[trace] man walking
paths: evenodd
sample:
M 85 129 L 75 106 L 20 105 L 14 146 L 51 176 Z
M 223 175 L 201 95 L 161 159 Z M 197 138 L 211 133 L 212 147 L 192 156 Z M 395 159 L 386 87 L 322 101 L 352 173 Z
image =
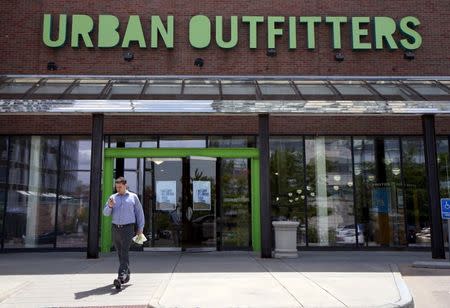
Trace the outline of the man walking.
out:
M 118 279 L 114 281 L 116 288 L 120 288 L 122 283 L 126 283 L 130 280 L 129 259 L 129 250 L 135 230 L 135 224 L 137 224 L 136 231 L 136 235 L 142 234 L 144 226 L 144 215 L 142 206 L 137 195 L 127 190 L 126 180 L 124 177 L 120 177 L 115 180 L 115 185 L 117 193 L 110 196 L 109 199 L 104 208 L 103 213 L 106 217 L 112 215 L 112 232 L 113 242 L 118 255 L 120 264 L 118 272 Z

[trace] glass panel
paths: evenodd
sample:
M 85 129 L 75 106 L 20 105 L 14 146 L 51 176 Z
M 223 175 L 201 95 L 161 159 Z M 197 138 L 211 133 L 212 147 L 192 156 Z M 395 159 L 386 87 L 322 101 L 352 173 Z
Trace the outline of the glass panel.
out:
M 447 92 L 437 86 L 435 83 L 422 81 L 424 82 L 417 83 L 415 82 L 407 82 L 408 85 L 416 91 L 422 95 L 426 96 L 443 95 L 449 95 Z
M 157 146 L 157 140 L 155 137 L 139 136 L 110 136 L 110 143 L 109 147 L 114 148 L 118 147 L 133 148 L 156 148 Z
M 146 159 L 146 169 L 153 170 L 154 174 L 155 188 L 152 198 L 155 202 L 152 211 L 152 222 L 151 229 L 152 247 L 180 247 L 181 235 L 182 237 L 181 227 L 182 191 L 182 159 L 172 159 L 158 158 L 156 159 Z
M 298 221 L 300 224 L 297 230 L 297 245 L 306 245 L 306 218 L 304 178 L 304 170 L 303 165 L 304 161 L 303 152 L 303 142 L 302 138 L 270 138 L 270 178 L 272 214 L 272 220 L 289 220 Z
M 68 83 L 66 84 L 64 83 L 47 83 L 42 86 L 38 87 L 37 90 L 32 94 L 61 94 L 72 84 Z
M 14 83 L 10 84 L 5 84 L 0 87 L 0 93 L 3 94 L 23 94 L 29 90 L 33 85 L 34 84 L 20 83 Z
M 437 151 L 438 159 L 437 157 L 439 172 L 440 194 L 440 198 L 450 198 L 450 174 L 449 151 L 449 145 L 447 137 L 436 137 L 437 147 Z M 442 220 L 443 224 L 443 236 L 445 245 L 448 245 L 449 241 L 448 236 L 448 226 L 447 224 L 448 220 Z
M 124 159 L 124 167 L 127 171 L 129 169 L 132 170 L 136 170 L 138 165 L 138 159 L 130 158 L 126 158 L 128 159 Z
M 209 147 L 230 148 L 238 148 L 255 147 L 256 145 L 256 137 L 252 136 L 211 136 L 208 138 L 209 146 Z
M 154 196 L 154 182 L 153 173 L 154 169 L 151 159 L 147 158 L 145 160 L 144 181 L 143 198 L 141 199 L 144 213 L 145 219 L 144 233 L 148 240 L 142 245 L 145 247 L 150 247 L 154 246 L 154 240 L 152 234 L 152 227 L 154 224 L 153 220 L 154 214 L 153 212 L 156 208 Z M 176 242 L 178 246 L 178 237 Z M 181 209 L 179 212 L 181 213 Z
M 296 82 L 296 85 L 302 95 L 312 95 L 310 96 L 318 95 L 322 95 L 333 96 L 335 95 L 332 90 L 325 85 L 326 84 L 315 82 L 317 83 L 311 83 L 301 82 L 303 83 Z
M 204 138 L 186 137 L 161 137 L 160 140 L 160 148 L 205 148 L 206 146 L 206 139 Z
M 352 167 L 351 149 L 350 138 L 316 137 L 317 138 L 307 137 L 306 142 L 307 184 L 306 188 L 308 207 L 308 241 L 310 246 L 356 245 L 356 232 L 353 205 L 353 190 Z M 358 227 L 358 239 L 364 242 L 360 228 Z
M 62 168 L 60 175 L 60 186 L 58 210 L 58 218 L 57 223 L 58 227 L 57 238 L 57 247 L 86 247 L 88 234 L 89 208 L 90 171 L 66 171 Z
M 83 95 L 87 94 L 92 95 L 99 95 L 102 91 L 105 88 L 106 84 L 78 84 L 71 90 L 70 94 L 75 95 Z
M 364 232 L 363 243 L 367 246 L 406 246 L 405 215 L 403 197 L 403 192 L 401 182 L 400 147 L 398 138 L 354 138 L 354 151 L 356 190 L 356 202 L 358 227 Z
M 192 193 L 192 198 L 188 204 L 184 207 L 185 222 L 183 235 L 183 247 L 187 248 L 191 247 L 196 248 L 207 248 L 216 249 L 216 159 L 207 158 L 199 159 L 190 158 L 190 186 Z
M 162 81 L 150 80 L 147 88 L 145 92 L 145 94 L 150 95 L 179 95 L 181 94 L 182 82 L 181 80 L 172 80 Z
M 225 95 L 256 95 L 256 91 L 255 86 L 254 84 L 249 82 L 229 81 L 223 81 L 221 82 L 222 88 L 222 94 Z
M 117 83 L 119 84 L 114 84 L 111 90 L 111 96 L 116 95 L 125 95 L 129 94 L 134 95 L 138 95 L 142 92 L 143 84 L 123 84 Z
M 334 87 L 343 95 L 354 95 L 371 96 L 373 95 L 369 90 L 362 85 L 356 84 L 334 84 Z
M 55 240 L 55 228 L 57 169 L 57 164 L 59 141 L 57 137 L 30 136 L 32 137 L 11 137 L 11 155 L 9 165 L 8 201 L 5 219 L 6 224 L 5 233 L 5 248 L 14 248 L 53 247 Z
M 371 84 L 381 95 L 388 96 L 395 96 L 407 100 L 413 97 L 413 95 L 405 90 L 405 89 L 400 88 L 398 85 L 390 83 L 380 83 L 382 82 L 378 83 Z
M 80 82 L 79 83 L 84 85 L 85 84 L 101 84 L 106 85 L 109 81 L 109 79 L 82 79 L 78 81 Z
M 225 249 L 230 248 L 234 249 L 239 248 L 243 248 L 248 249 L 251 245 L 251 236 L 250 234 L 251 222 L 249 178 L 248 159 L 221 159 L 221 192 L 222 200 L 221 204 L 222 222 L 222 244 Z
M 89 137 L 79 136 L 63 136 L 61 146 L 61 169 L 66 171 L 73 170 L 85 170 L 89 171 L 91 167 L 90 165 L 91 161 L 91 141 Z
M 272 81 L 268 82 L 264 81 L 258 81 L 259 87 L 263 95 L 296 95 L 295 91 L 293 89 L 288 81 Z
M 6 197 L 7 185 L 6 181 L 7 177 L 8 161 L 8 136 L 0 136 L 0 243 L 2 242 L 3 236 L 4 211 Z
M 42 79 L 40 78 L 30 78 L 24 77 L 26 78 L 16 78 L 11 80 L 10 82 L 15 83 L 28 83 L 33 84 L 38 82 Z
M 46 83 L 47 84 L 51 85 L 54 84 L 72 84 L 75 80 L 76 79 L 66 78 L 49 78 Z
M 138 179 L 139 172 L 135 171 L 124 171 L 124 176 L 127 181 L 127 189 L 130 191 L 135 193 L 139 195 L 139 177 Z M 132 159 L 135 160 L 137 159 Z
M 427 194 L 427 189 L 424 150 L 423 140 L 420 138 L 402 138 L 403 164 L 403 174 L 405 186 L 405 199 L 407 214 L 407 235 L 409 246 L 431 246 L 431 240 L 429 212 L 429 206 Z
M 184 94 L 189 95 L 219 95 L 220 93 L 218 83 L 215 81 L 202 81 L 189 80 L 185 82 L 184 93 Z

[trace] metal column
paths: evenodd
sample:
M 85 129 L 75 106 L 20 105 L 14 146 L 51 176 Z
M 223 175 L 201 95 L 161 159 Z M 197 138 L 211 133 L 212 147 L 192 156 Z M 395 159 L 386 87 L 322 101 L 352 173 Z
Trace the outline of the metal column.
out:
M 101 208 L 101 196 L 102 163 L 103 145 L 103 124 L 104 118 L 103 114 L 93 114 L 92 119 L 92 133 L 91 156 L 90 190 L 89 217 L 88 239 L 87 258 L 98 258 L 99 254 L 99 220 Z
M 270 201 L 270 175 L 269 160 L 270 156 L 269 147 L 269 114 L 260 114 L 258 119 L 259 127 L 259 140 L 260 162 L 260 202 L 261 236 L 261 258 L 271 258 L 272 242 L 271 210 Z
M 440 196 L 438 172 L 436 147 L 435 128 L 434 115 L 422 115 L 422 121 L 424 138 L 425 158 L 425 162 L 427 177 L 428 196 L 430 211 L 432 258 L 441 259 L 445 259 L 445 255 L 443 239 L 443 233 L 442 222 L 440 214 Z

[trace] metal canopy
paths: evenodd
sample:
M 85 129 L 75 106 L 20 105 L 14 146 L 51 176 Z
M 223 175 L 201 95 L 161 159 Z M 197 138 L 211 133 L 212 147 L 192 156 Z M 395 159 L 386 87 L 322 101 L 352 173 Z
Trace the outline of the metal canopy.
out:
M 0 77 L 0 112 L 17 113 L 92 113 L 96 112 L 109 113 L 247 113 L 371 113 L 379 114 L 396 113 L 450 113 L 450 77 L 399 77 L 395 78 L 379 77 L 250 77 L 214 76 L 208 77 L 184 76 L 107 76 L 8 75 Z

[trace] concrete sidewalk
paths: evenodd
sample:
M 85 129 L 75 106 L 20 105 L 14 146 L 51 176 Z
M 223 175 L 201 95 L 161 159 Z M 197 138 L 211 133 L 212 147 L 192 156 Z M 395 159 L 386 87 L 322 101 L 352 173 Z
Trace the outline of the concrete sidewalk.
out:
M 413 307 L 412 297 L 398 270 L 398 266 L 422 260 L 428 261 L 430 253 L 406 252 L 341 252 L 331 251 L 313 252 L 301 252 L 299 259 L 262 259 L 249 252 L 225 252 L 197 253 L 131 252 L 131 280 L 122 291 L 116 291 L 112 285 L 118 263 L 116 255 L 112 253 L 102 255 L 100 259 L 87 260 L 84 253 L 12 253 L 0 255 L 0 307 L 76 307 L 99 306 L 180 307 Z

